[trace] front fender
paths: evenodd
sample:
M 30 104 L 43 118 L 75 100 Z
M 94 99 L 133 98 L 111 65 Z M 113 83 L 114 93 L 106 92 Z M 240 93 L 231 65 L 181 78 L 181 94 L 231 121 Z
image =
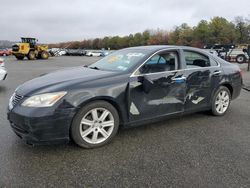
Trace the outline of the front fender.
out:
M 105 87 L 99 88 L 95 88 L 87 89 L 80 91 L 75 91 L 68 94 L 66 101 L 76 108 L 76 113 L 88 103 L 98 100 L 103 100 L 108 102 L 112 104 L 117 110 L 120 116 L 121 122 L 121 123 L 126 122 L 127 122 L 128 118 L 127 111 L 128 113 L 128 107 L 127 92 L 126 87 L 127 89 L 127 84 L 123 83 L 125 84 L 121 84 L 114 86 Z

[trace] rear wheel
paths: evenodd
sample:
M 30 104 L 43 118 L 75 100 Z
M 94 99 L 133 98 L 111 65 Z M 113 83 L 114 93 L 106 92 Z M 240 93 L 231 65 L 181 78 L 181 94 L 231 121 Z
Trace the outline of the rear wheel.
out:
M 20 56 L 22 55 L 18 56 L 15 56 L 17 60 L 23 60 L 25 56 Z
M 42 59 L 48 59 L 49 57 L 49 53 L 46 51 L 42 51 L 41 56 L 40 54 L 41 58 Z
M 30 51 L 27 57 L 28 57 L 29 60 L 35 60 L 36 58 L 35 52 L 34 51 Z
M 81 147 L 86 148 L 93 148 L 102 146 L 106 144 L 111 141 L 116 134 L 118 130 L 119 124 L 119 116 L 117 111 L 110 103 L 103 101 L 96 101 L 91 103 L 90 103 L 83 108 L 79 112 L 74 119 L 71 128 L 71 136 L 75 143 Z
M 246 56 L 242 54 L 238 55 L 237 54 L 236 61 L 237 63 L 241 64 L 246 62 Z
M 228 109 L 230 105 L 231 99 L 231 94 L 228 88 L 224 86 L 220 86 L 218 90 L 216 92 L 213 98 L 212 105 L 212 111 L 213 115 L 220 116 L 224 115 Z

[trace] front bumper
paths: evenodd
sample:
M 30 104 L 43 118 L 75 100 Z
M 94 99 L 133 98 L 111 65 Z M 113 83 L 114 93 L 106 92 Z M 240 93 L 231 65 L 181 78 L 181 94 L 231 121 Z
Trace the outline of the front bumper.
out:
M 18 106 L 13 109 L 7 113 L 10 124 L 14 132 L 28 144 L 37 145 L 51 144 L 62 143 L 67 143 L 70 139 L 69 132 L 74 113 L 74 109 L 70 108 L 56 110 L 47 108 L 30 108 Z

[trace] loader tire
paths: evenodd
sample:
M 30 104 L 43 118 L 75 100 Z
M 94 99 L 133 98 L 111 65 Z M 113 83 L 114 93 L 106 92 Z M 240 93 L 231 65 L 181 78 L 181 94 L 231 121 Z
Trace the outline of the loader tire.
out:
M 34 51 L 30 51 L 27 57 L 29 60 L 35 60 L 36 59 L 36 55 Z
M 47 51 L 43 51 L 40 56 L 41 56 L 41 59 L 48 59 L 49 57 L 49 55 Z

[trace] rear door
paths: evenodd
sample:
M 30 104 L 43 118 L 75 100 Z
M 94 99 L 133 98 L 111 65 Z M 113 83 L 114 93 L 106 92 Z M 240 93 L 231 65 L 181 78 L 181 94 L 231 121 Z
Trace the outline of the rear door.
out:
M 213 58 L 206 55 L 201 52 L 197 51 L 189 50 L 183 50 L 184 64 L 185 69 L 186 83 L 186 90 L 185 107 L 185 111 L 196 110 L 202 108 L 208 107 L 210 104 L 210 102 L 214 88 L 216 88 L 219 83 L 222 76 L 222 72 L 221 68 L 217 62 Z

